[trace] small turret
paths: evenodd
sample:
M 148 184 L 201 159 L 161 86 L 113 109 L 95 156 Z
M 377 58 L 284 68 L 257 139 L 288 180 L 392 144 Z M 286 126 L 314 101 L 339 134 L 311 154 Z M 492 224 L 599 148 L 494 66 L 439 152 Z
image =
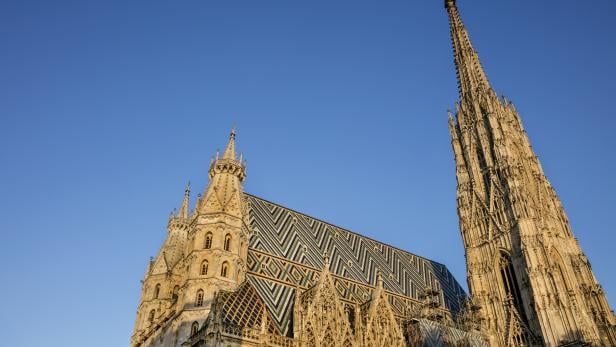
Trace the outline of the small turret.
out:
M 236 131 L 234 127 L 231 131 L 227 145 L 221 158 L 219 156 L 217 151 L 216 159 L 211 162 L 209 173 L 210 180 L 216 175 L 222 173 L 228 173 L 238 177 L 241 183 L 245 179 L 246 173 L 246 167 L 245 162 L 242 162 L 243 158 L 243 154 L 238 161 L 236 156 L 235 145 Z
M 185 187 L 184 192 L 184 196 L 180 206 L 179 210 L 175 209 L 170 213 L 168 224 L 168 232 L 170 232 L 174 229 L 181 228 L 186 228 L 188 223 L 188 219 L 190 214 L 189 208 L 190 200 L 190 193 L 191 189 L 190 182 L 188 182 Z
M 180 270 L 177 266 L 184 256 L 184 251 L 187 238 L 188 229 L 190 182 L 185 188 L 182 202 L 179 209 L 174 211 L 170 214 L 167 226 L 167 236 L 156 257 L 151 258 L 148 267 L 147 272 L 142 283 L 142 294 L 138 310 L 138 318 L 135 325 L 135 331 L 133 337 L 133 344 L 137 345 L 147 337 L 149 333 L 155 329 L 156 322 L 177 309 L 178 292 L 181 279 Z

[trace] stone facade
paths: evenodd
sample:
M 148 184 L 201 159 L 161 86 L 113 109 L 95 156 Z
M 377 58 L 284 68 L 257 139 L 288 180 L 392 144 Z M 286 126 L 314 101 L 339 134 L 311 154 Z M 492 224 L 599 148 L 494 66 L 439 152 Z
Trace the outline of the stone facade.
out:
M 456 113 L 448 117 L 456 166 L 458 214 L 467 263 L 467 276 L 471 296 L 467 296 L 445 266 L 249 194 L 243 191 L 247 163 L 235 151 L 236 133 L 232 130 L 225 151 L 211 160 L 208 186 L 198 197 L 194 209 L 190 209 L 190 186 L 186 187 L 179 210 L 172 212 L 167 227 L 167 236 L 156 257 L 151 259 L 144 277 L 131 346 L 311 346 L 503 346 L 616 345 L 616 321 L 607 300 L 573 234 L 560 201 L 542 171 L 513 105 L 497 96 L 488 81 L 453 0 L 446 0 L 460 92 Z

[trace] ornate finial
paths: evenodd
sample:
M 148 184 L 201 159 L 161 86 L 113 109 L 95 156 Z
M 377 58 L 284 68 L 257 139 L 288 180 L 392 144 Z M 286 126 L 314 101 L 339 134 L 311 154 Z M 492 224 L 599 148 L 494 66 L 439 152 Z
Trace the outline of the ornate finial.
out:
M 235 151 L 235 147 L 236 129 L 235 125 L 234 125 L 231 130 L 229 140 L 227 145 L 223 153 L 222 157 L 223 159 L 236 160 Z
M 450 133 L 452 137 L 452 139 L 457 139 L 458 137 L 457 131 L 456 128 L 456 123 L 452 114 L 450 110 L 448 110 L 448 125 Z M 456 151 L 456 147 L 454 144 L 454 152 Z
M 236 135 L 236 125 L 237 124 L 233 123 L 230 134 L 230 138 L 235 139 Z
M 236 156 L 235 143 L 236 129 L 233 125 L 228 142 L 222 153 L 218 149 L 215 158 L 210 164 L 209 173 L 209 178 L 212 179 L 216 174 L 225 173 L 231 174 L 239 178 L 240 182 L 244 180 L 246 175 L 246 168 Z
M 376 277 L 377 275 L 377 288 L 383 288 L 383 281 L 382 274 L 381 270 L 377 268 Z
M 329 270 L 330 262 L 330 258 L 328 253 L 326 251 L 323 255 L 323 258 L 324 268 Z
M 445 0 L 444 4 L 447 9 L 451 7 L 455 7 L 456 5 L 456 1 L 454 0 Z
M 453 123 L 454 121 L 454 119 L 453 115 L 451 111 L 451 109 L 447 109 L 448 119 L 449 123 Z
M 189 215 L 189 211 L 190 193 L 191 188 L 190 181 L 188 181 L 185 187 L 184 196 L 182 202 L 180 206 L 179 213 L 174 208 L 174 216 L 183 219 L 187 219 Z

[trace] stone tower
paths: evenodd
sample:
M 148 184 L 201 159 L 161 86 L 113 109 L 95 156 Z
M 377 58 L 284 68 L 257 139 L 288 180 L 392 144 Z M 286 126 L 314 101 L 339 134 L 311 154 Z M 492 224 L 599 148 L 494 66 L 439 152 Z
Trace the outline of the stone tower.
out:
M 156 257 L 151 259 L 142 283 L 142 290 L 140 302 L 137 311 L 137 317 L 132 341 L 138 340 L 139 332 L 146 332 L 159 321 L 166 319 L 176 306 L 179 298 L 180 286 L 184 276 L 178 269 L 182 266 L 188 231 L 189 221 L 189 207 L 190 185 L 186 185 L 184 197 L 179 210 L 171 213 L 167 225 L 167 236 Z
M 448 12 L 460 97 L 455 116 L 449 115 L 449 123 L 456 166 L 458 215 L 466 255 L 468 283 L 473 300 L 480 306 L 483 328 L 494 346 L 560 345 L 569 342 L 584 342 L 594 345 L 616 346 L 615 319 L 602 289 L 591 270 L 590 264 L 573 235 L 566 214 L 556 193 L 545 176 L 539 161 L 532 148 L 517 111 L 511 102 L 499 98 L 490 85 L 457 10 L 455 0 L 445 0 L 445 7 Z
M 232 130 L 227 146 L 223 154 L 212 159 L 209 170 L 209 182 L 202 196 L 200 194 L 193 212 L 189 212 L 189 200 L 190 186 L 186 187 L 184 198 L 179 211 L 171 214 L 168 224 L 168 235 L 156 258 L 151 260 L 143 281 L 141 299 L 138 307 L 134 333 L 131 339 L 131 346 L 176 346 L 197 330 L 203 323 L 209 314 L 214 296 L 219 290 L 232 291 L 245 280 L 249 234 L 248 213 L 242 185 L 246 175 L 246 165 L 241 156 L 237 157 L 235 149 L 235 130 Z
M 201 197 L 197 200 L 195 209 L 191 217 L 185 250 L 185 279 L 182 289 L 184 301 L 184 312 L 181 321 L 202 324 L 209 312 L 215 293 L 221 290 L 235 290 L 245 277 L 249 230 L 247 210 L 243 198 L 243 190 L 242 183 L 245 177 L 246 167 L 241 158 L 237 158 L 235 150 L 235 130 L 232 130 L 226 148 L 220 158 L 218 154 L 212 159 L 209 170 L 209 183 Z M 181 331 L 180 335 L 185 336 L 188 331 Z
M 188 287 L 197 295 L 198 287 L 205 291 L 205 301 L 210 300 L 215 290 L 234 290 L 245 278 L 249 232 L 247 208 L 243 198 L 243 190 L 242 183 L 246 174 L 246 166 L 242 158 L 237 158 L 235 150 L 235 130 L 232 130 L 227 146 L 222 156 L 212 160 L 209 170 L 209 184 L 206 188 L 202 197 L 198 200 L 191 224 L 191 231 L 188 236 L 186 255 L 189 260 Z

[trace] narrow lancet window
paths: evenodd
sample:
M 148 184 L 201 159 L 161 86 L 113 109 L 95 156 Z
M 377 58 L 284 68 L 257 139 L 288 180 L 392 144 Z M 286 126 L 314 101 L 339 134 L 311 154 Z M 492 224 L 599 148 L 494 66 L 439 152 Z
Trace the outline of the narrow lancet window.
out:
M 191 334 L 189 335 L 193 336 L 197 333 L 199 329 L 199 325 L 196 321 L 192 323 L 191 330 Z
M 504 291 L 506 296 L 505 300 L 511 302 L 517 310 L 520 315 L 524 316 L 524 312 L 521 305 L 522 301 L 520 292 L 512 261 L 508 254 L 502 252 L 501 254 L 499 263 L 501 279 L 503 284 Z
M 212 245 L 212 235 L 211 233 L 207 233 L 205 237 L 204 248 L 206 249 L 210 249 Z
M 195 306 L 199 307 L 203 305 L 204 292 L 201 289 L 197 291 L 196 299 L 195 302 Z
M 232 235 L 228 234 L 225 236 L 224 245 L 224 249 L 225 251 L 229 251 L 230 250 L 231 242 L 231 236 Z
M 173 301 L 177 301 L 179 293 L 179 286 L 177 285 L 175 286 L 174 287 L 172 293 L 172 299 Z
M 158 299 L 160 292 L 160 286 L 161 288 L 160 284 L 156 284 L 153 295 L 153 299 Z
M 221 267 L 221 276 L 223 277 L 227 277 L 228 271 L 228 263 L 224 261 Z

